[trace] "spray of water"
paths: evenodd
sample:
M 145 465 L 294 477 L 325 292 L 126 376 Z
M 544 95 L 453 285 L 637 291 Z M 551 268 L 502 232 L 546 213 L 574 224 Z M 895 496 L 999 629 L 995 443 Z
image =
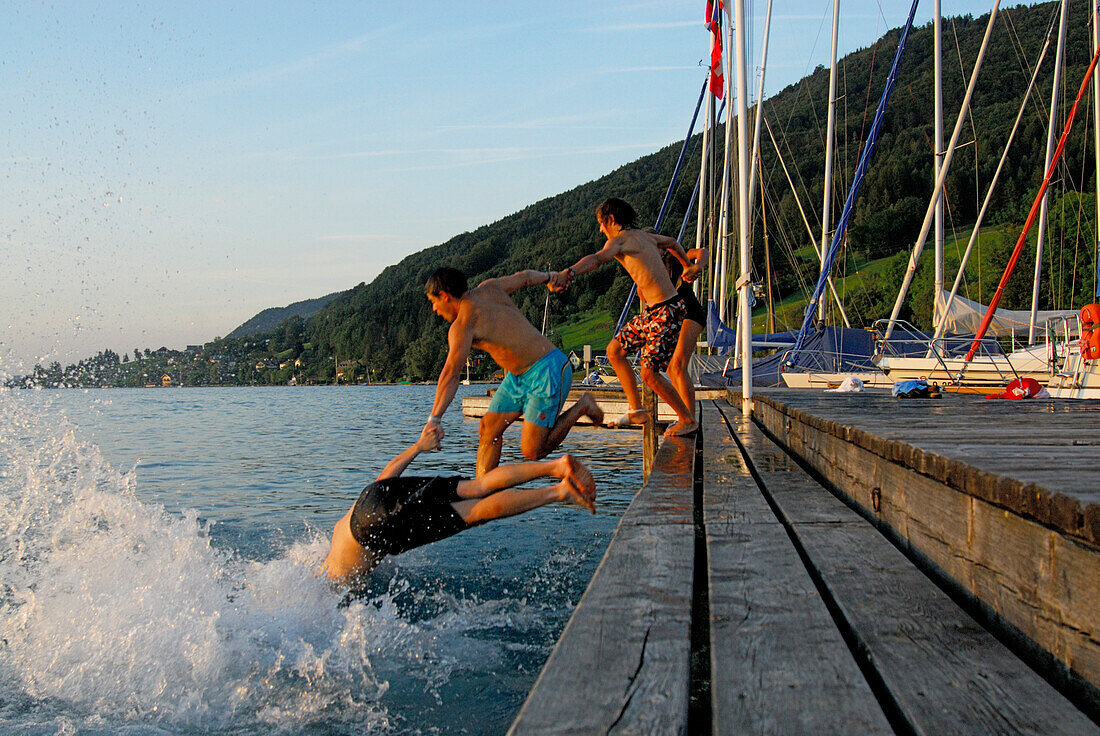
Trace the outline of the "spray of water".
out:
M 326 544 L 320 538 L 294 545 L 282 558 L 262 563 L 238 559 L 211 546 L 208 530 L 192 515 L 175 516 L 135 498 L 136 472 L 118 472 L 61 417 L 42 408 L 31 408 L 10 390 L 0 395 L 0 731 L 82 732 L 152 726 L 169 731 L 306 733 L 323 723 L 325 732 L 388 732 L 391 719 L 379 702 L 388 687 L 372 665 L 372 658 L 408 646 L 409 625 L 400 620 L 389 595 L 341 606 L 341 594 L 312 574 Z

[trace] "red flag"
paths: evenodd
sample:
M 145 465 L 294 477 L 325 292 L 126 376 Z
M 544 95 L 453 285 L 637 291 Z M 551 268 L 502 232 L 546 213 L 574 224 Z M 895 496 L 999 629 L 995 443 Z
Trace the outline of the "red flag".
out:
M 712 94 L 719 99 L 723 98 L 724 90 L 724 83 L 722 65 L 722 50 L 720 12 L 723 6 L 723 0 L 717 0 L 716 7 L 712 0 L 707 0 L 707 11 L 706 24 L 712 35 L 709 88 Z

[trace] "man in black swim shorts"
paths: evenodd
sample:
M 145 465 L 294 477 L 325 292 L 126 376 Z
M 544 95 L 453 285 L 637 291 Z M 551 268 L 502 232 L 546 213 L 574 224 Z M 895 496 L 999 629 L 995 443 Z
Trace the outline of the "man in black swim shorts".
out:
M 351 510 L 335 524 L 330 550 L 321 571 L 330 578 L 346 581 L 370 572 L 385 555 L 398 553 L 451 536 L 465 529 L 491 520 L 514 515 L 557 501 L 572 501 L 594 513 L 595 484 L 591 474 L 579 461 L 567 454 L 553 461 L 531 462 L 499 466 L 475 479 L 436 476 L 400 477 L 402 473 L 420 453 L 438 448 L 440 431 L 437 426 L 430 424 L 425 427 L 416 443 L 389 462 L 375 481 L 365 488 Z M 538 489 L 518 489 L 512 488 L 540 477 L 557 477 L 561 482 L 549 487 Z

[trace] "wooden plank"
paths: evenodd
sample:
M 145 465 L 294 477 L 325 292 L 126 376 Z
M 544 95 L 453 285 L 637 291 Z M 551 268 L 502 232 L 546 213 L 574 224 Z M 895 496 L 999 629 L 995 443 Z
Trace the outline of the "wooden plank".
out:
M 1096 583 L 1061 585 L 1060 580 L 1100 580 L 1100 506 L 1089 493 L 1067 489 L 1069 474 L 1050 482 L 1057 491 L 982 471 L 949 457 L 935 457 L 918 448 L 876 438 L 856 426 L 844 427 L 799 410 L 804 399 L 792 395 L 793 408 L 767 397 L 757 400 L 755 417 L 881 527 L 887 527 L 963 593 L 972 597 L 985 620 L 1029 653 L 1029 660 L 1094 718 L 1100 719 L 1100 609 L 1092 604 Z M 965 421 L 949 410 L 942 418 L 948 434 Z M 1092 419 L 1096 414 L 1076 406 L 1090 402 L 1069 402 L 1075 407 L 1070 417 Z M 1076 554 L 1052 556 L 1046 553 L 1054 545 L 1075 549 Z M 997 434 L 1005 421 L 988 422 L 982 431 Z M 950 499 L 951 494 L 958 494 L 969 506 Z M 818 407 L 824 415 L 833 416 L 829 407 Z M 1074 465 L 1068 454 L 1062 454 L 1062 461 Z M 1075 448 L 1066 447 L 1056 451 L 1070 454 Z M 944 517 L 944 509 L 951 510 L 955 518 Z M 874 401 L 864 408 L 873 414 Z M 1078 431 L 1073 437 L 1089 435 Z
M 1095 547 L 1100 546 L 1100 505 L 1096 501 L 1096 446 L 1072 444 L 1047 447 L 1027 460 L 1043 468 L 1041 476 L 1034 469 L 1017 468 L 1013 477 L 1014 457 L 1011 447 L 1000 453 L 979 453 L 962 461 L 944 440 L 966 428 L 964 439 L 980 434 L 994 438 L 1007 428 L 1030 420 L 1033 434 L 1045 437 L 1062 432 L 1072 441 L 1094 437 L 1097 413 L 1083 410 L 1063 413 L 1061 430 L 1054 432 L 1044 424 L 1047 415 L 1036 412 L 1013 413 L 1004 407 L 1008 402 L 986 402 L 987 406 L 971 407 L 968 415 L 966 401 L 941 403 L 924 401 L 919 410 L 911 407 L 903 411 L 889 397 L 856 395 L 824 401 L 807 392 L 784 392 L 780 396 L 791 404 L 780 403 L 773 393 L 757 397 L 755 415 L 793 451 L 814 464 L 820 461 L 832 463 L 841 474 L 845 470 L 829 454 L 818 451 L 827 441 L 808 437 L 813 431 L 836 439 L 843 445 L 866 452 L 1004 508 L 1025 515 Z M 943 423 L 940 439 L 924 448 L 908 441 L 903 430 L 908 424 L 934 420 Z M 792 425 L 806 428 L 788 437 Z M 803 441 L 814 441 L 815 447 L 801 447 Z M 828 478 L 829 469 L 817 467 Z
M 589 586 L 580 601 L 509 733 L 515 736 L 534 734 L 685 734 L 687 727 L 694 529 L 692 511 L 694 442 L 690 439 L 672 438 L 662 444 L 648 481 L 627 509 Z
M 768 470 L 764 462 L 757 468 L 769 493 L 791 527 L 844 622 L 900 714 L 914 733 L 923 734 L 1096 734 L 1096 725 L 951 601 L 896 548 L 861 517 L 808 477 L 780 470 Z M 781 452 L 754 425 L 740 425 L 738 435 L 745 443 Z
M 858 667 L 783 527 L 777 520 L 743 462 L 742 456 L 713 402 L 703 402 L 704 501 L 711 622 L 711 662 L 712 721 L 714 734 L 894 733 Z M 741 422 L 740 412 L 727 412 L 733 421 Z

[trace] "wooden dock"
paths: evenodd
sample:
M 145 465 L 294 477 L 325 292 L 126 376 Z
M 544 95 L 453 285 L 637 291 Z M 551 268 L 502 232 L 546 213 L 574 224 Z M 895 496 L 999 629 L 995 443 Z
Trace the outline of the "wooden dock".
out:
M 569 406 L 576 402 L 584 391 L 590 391 L 595 397 L 599 406 L 604 410 L 606 416 L 613 418 L 625 413 L 630 408 L 621 389 L 601 387 L 575 387 L 569 393 L 565 406 Z M 485 414 L 496 386 L 494 385 L 486 390 L 484 395 L 467 396 L 462 399 L 462 412 L 465 417 L 479 418 Z M 658 401 L 658 422 L 671 423 L 676 421 L 676 415 L 669 406 L 662 401 Z M 697 396 L 704 399 L 724 396 L 727 390 L 697 387 Z M 592 424 L 587 417 L 581 417 L 578 424 Z
M 703 429 L 695 438 L 664 440 L 647 482 L 625 513 L 607 552 L 509 733 L 516 734 L 1100 734 L 1100 556 L 1096 472 L 1100 451 L 1100 405 L 991 402 L 972 397 L 903 401 L 884 395 L 776 391 L 757 396 L 753 421 L 742 420 L 738 398 L 700 401 Z

